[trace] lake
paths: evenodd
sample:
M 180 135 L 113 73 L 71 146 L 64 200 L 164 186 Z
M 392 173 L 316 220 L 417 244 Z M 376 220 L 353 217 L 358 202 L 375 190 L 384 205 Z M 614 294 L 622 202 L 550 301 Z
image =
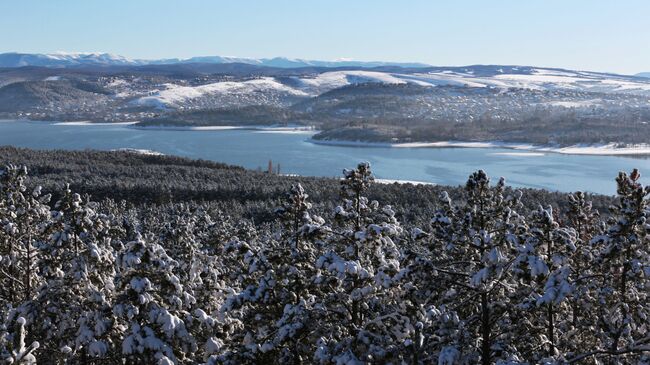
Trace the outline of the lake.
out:
M 371 162 L 376 178 L 418 181 L 449 185 L 463 184 L 470 173 L 478 169 L 484 169 L 495 181 L 502 175 L 511 186 L 538 188 L 568 192 L 579 190 L 611 195 L 615 193 L 615 181 L 618 171 L 630 171 L 635 167 L 650 175 L 650 159 L 613 156 L 596 156 L 529 153 L 497 148 L 400 148 L 327 146 L 308 143 L 311 133 L 300 133 L 241 130 L 206 131 L 139 129 L 126 125 L 64 125 L 46 122 L 4 121 L 0 123 L 0 144 L 37 149 L 55 149 L 76 150 L 89 149 L 108 150 L 122 148 L 147 149 L 166 154 L 205 159 L 243 166 L 251 169 L 266 168 L 269 160 L 281 164 L 281 173 L 331 177 L 340 176 L 343 168 L 355 167 L 359 161 Z

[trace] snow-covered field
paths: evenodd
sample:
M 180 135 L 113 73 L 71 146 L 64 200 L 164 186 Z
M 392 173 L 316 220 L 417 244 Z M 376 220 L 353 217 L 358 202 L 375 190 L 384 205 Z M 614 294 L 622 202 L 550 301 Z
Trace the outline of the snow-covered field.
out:
M 237 82 L 233 81 L 225 81 L 196 86 L 184 86 L 168 83 L 163 85 L 164 89 L 152 92 L 152 95 L 141 97 L 135 100 L 134 104 L 146 106 L 160 107 L 175 106 L 179 106 L 186 102 L 206 96 L 224 95 L 233 96 L 249 97 L 256 94 L 277 93 L 283 95 L 299 97 L 307 97 L 309 95 L 303 91 L 289 87 L 281 83 L 270 77 Z
M 535 68 L 528 74 L 500 74 L 492 76 L 477 76 L 473 73 L 466 73 L 451 71 L 407 74 L 361 71 L 347 71 L 327 72 L 319 75 L 313 79 L 300 79 L 311 87 L 326 88 L 340 87 L 349 84 L 364 82 L 398 83 L 412 83 L 427 86 L 452 85 L 474 87 L 516 88 L 537 89 L 566 89 L 605 92 L 624 92 L 650 94 L 650 80 L 615 75 L 585 72 L 561 71 L 539 68 Z

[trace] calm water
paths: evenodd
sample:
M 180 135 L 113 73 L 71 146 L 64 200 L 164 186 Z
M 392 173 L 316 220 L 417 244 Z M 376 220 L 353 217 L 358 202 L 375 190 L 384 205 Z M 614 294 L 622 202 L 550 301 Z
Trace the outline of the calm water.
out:
M 462 185 L 470 173 L 478 169 L 483 169 L 495 179 L 502 175 L 510 185 L 564 191 L 582 190 L 606 194 L 615 194 L 615 177 L 620 170 L 630 171 L 634 166 L 650 175 L 650 160 L 625 157 L 593 156 L 580 156 L 553 154 L 522 154 L 512 155 L 512 150 L 503 149 L 461 148 L 436 149 L 422 148 L 360 148 L 316 145 L 308 142 L 309 134 L 275 133 L 242 130 L 210 131 L 141 130 L 119 125 L 81 126 L 64 125 L 42 122 L 0 122 L 0 144 L 39 149 L 94 149 L 107 150 L 121 148 L 149 149 L 167 154 L 206 159 L 238 165 L 253 169 L 267 166 L 269 159 L 281 164 L 282 173 L 331 177 L 340 175 L 342 169 L 352 167 L 361 161 L 370 161 L 377 178 L 422 181 L 448 185 Z

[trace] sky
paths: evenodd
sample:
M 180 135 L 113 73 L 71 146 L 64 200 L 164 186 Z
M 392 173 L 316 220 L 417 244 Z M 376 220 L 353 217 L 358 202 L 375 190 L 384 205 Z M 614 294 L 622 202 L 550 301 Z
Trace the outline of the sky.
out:
M 176 0 L 0 0 L 0 52 L 50 53 L 55 52 L 103 52 L 144 59 L 217 55 L 261 58 L 278 56 L 321 60 L 350 59 L 369 61 L 419 62 L 443 66 L 486 64 L 528 65 L 632 74 L 650 70 L 650 0 L 458 0 L 448 1 L 424 0 Z

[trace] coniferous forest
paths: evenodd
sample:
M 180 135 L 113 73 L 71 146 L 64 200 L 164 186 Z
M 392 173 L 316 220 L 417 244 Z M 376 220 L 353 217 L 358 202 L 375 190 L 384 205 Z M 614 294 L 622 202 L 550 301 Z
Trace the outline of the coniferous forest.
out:
M 161 156 L 145 156 L 124 152 L 92 152 L 34 151 L 2 147 L 0 181 L 0 357 L 5 364 L 403 364 L 650 364 L 650 223 L 650 188 L 640 184 L 640 171 L 622 172 L 611 180 L 618 190 L 615 198 L 578 193 L 568 194 L 509 188 L 503 178 L 490 178 L 483 170 L 472 173 L 463 187 L 377 185 L 368 162 L 344 171 L 340 179 L 287 177 L 255 172 L 216 163 Z

